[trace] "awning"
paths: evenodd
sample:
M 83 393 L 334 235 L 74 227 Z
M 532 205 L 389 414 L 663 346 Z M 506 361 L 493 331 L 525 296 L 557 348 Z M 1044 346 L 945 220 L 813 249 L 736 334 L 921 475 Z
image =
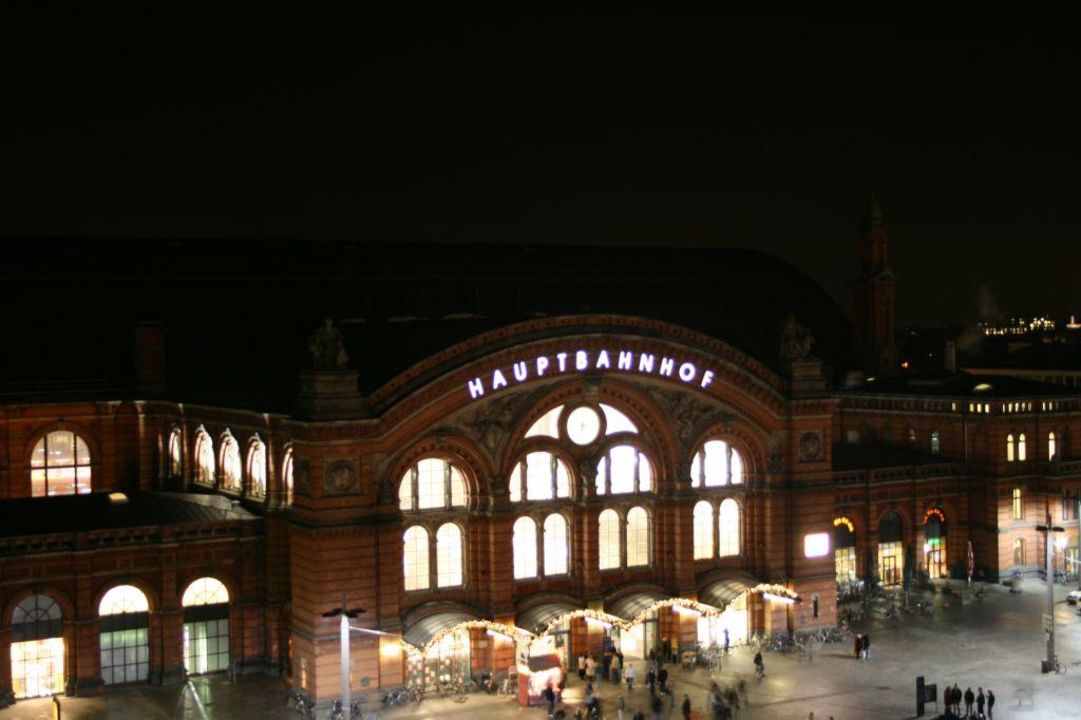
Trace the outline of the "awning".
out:
M 638 614 L 659 602 L 669 599 L 667 595 L 654 591 L 641 591 L 623 596 L 615 600 L 605 603 L 605 612 L 629 621 L 635 618 Z
M 464 622 L 475 621 L 478 617 L 465 612 L 457 611 L 447 611 L 426 616 L 407 626 L 402 634 L 405 640 L 417 648 L 423 648 L 435 635 L 444 630 Z
M 539 634 L 544 631 L 551 621 L 563 615 L 571 613 L 582 608 L 573 604 L 565 602 L 551 602 L 537 605 L 522 611 L 516 616 L 515 623 L 517 627 Z
M 726 608 L 729 604 L 754 587 L 750 582 L 740 578 L 731 578 L 713 582 L 703 587 L 698 594 L 698 601 L 721 608 Z

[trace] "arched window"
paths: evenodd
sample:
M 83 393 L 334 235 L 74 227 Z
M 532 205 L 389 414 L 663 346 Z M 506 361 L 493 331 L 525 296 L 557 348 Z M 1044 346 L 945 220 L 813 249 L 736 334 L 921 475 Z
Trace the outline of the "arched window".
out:
M 611 509 L 606 509 L 599 514 L 598 527 L 599 570 L 619 568 L 621 555 L 620 520 L 618 513 Z
M 285 450 L 282 469 L 282 475 L 284 499 L 284 503 L 288 506 L 293 503 L 293 490 L 294 486 L 293 469 L 293 449 L 290 447 Z
M 940 434 L 938 430 L 932 430 L 930 437 L 930 444 L 931 454 L 936 455 L 940 454 Z
M 222 582 L 212 577 L 203 577 L 192 582 L 185 590 L 182 597 L 183 617 L 184 661 L 188 674 L 200 674 L 227 670 L 230 662 L 229 594 Z
M 60 607 L 51 596 L 36 593 L 22 600 L 13 612 L 11 620 L 11 640 L 10 651 L 13 695 L 17 698 L 43 697 L 64 691 L 64 665 L 65 647 L 63 637 L 63 621 Z
M 1056 439 L 1054 431 L 1048 433 L 1048 457 L 1049 461 L 1057 460 L 1056 449 Z
M 99 644 L 101 661 L 101 675 L 105 684 L 114 684 L 147 681 L 149 674 L 149 606 L 146 596 L 139 589 L 129 585 L 119 585 L 107 591 L 99 604 L 100 628 Z
M 632 567 L 649 565 L 650 560 L 650 538 L 649 517 L 645 509 L 641 507 L 634 507 L 627 514 L 626 524 L 627 566 Z
M 512 502 L 520 502 L 523 498 L 523 477 L 524 479 L 524 500 L 550 500 L 556 498 L 567 498 L 570 494 L 569 472 L 564 462 L 552 453 L 542 451 L 529 453 L 526 457 L 515 465 L 510 475 L 509 484 L 510 498 Z
M 619 433 L 627 433 L 638 434 L 638 429 L 635 423 L 622 412 L 608 405 L 602 403 L 600 406 L 605 418 L 606 430 L 606 435 L 610 436 Z
M 739 555 L 741 551 L 741 515 L 738 503 L 733 498 L 727 498 L 721 502 L 718 515 L 718 528 L 719 532 L 718 553 L 721 557 Z
M 182 471 L 182 438 L 180 428 L 175 427 L 170 431 L 167 443 L 167 472 L 170 477 L 178 477 Z
M 535 521 L 529 517 L 519 517 L 514 524 L 512 541 L 514 562 L 514 575 L 515 579 L 535 578 L 538 573 L 537 550 L 537 529 Z
M 91 489 L 91 458 L 86 442 L 80 437 L 69 431 L 59 430 L 47 434 L 35 444 L 31 457 L 31 495 L 35 497 L 89 493 Z
M 694 559 L 710 559 L 714 556 L 713 547 L 713 507 L 709 502 L 701 501 L 694 506 L 693 517 Z
M 634 446 L 623 444 L 612 446 L 599 461 L 596 482 L 596 491 L 598 495 L 613 494 L 622 494 L 651 491 L 653 474 L 651 465 L 647 457 Z
M 230 432 L 226 431 L 222 438 L 221 458 L 222 478 L 222 488 L 229 491 L 238 492 L 242 489 L 241 459 L 238 444 Z
M 1017 459 L 1022 462 L 1027 460 L 1026 443 L 1026 437 L 1024 433 L 1018 435 L 1017 454 Z
M 429 536 L 427 530 L 419 526 L 413 526 L 404 532 L 404 550 L 403 554 L 404 586 L 405 591 L 424 590 L 430 588 L 429 549 Z
M 266 492 L 266 445 L 256 436 L 250 444 L 248 456 L 248 463 L 249 493 L 255 497 L 264 497 Z
M 215 481 L 216 465 L 212 438 L 201 426 L 196 434 L 195 457 L 195 482 L 206 485 L 213 485 Z
M 464 507 L 466 503 L 465 483 L 461 472 L 449 461 L 439 458 L 428 458 L 420 461 L 404 473 L 399 490 L 399 499 L 400 509 L 404 511 L 436 509 L 446 509 L 456 507 Z
M 1016 538 L 1013 543 L 1013 564 L 1017 567 L 1024 566 L 1026 562 L 1025 553 L 1025 541 L 1021 538 Z
M 548 411 L 540 418 L 532 424 L 523 437 L 549 437 L 559 439 L 559 427 L 558 423 L 560 415 L 563 409 L 562 404 Z
M 1008 434 L 1006 441 L 1006 456 L 1007 462 L 1015 462 L 1015 457 L 1014 438 L 1013 434 Z
M 569 545 L 567 522 L 563 515 L 554 513 L 545 518 L 543 529 L 543 542 L 544 572 L 545 576 L 564 575 L 568 573 Z
M 692 487 L 717 487 L 729 484 L 741 484 L 743 480 L 743 462 L 740 454 L 725 441 L 717 440 L 709 440 L 694 455 L 691 466 L 691 479 Z
M 437 561 L 437 587 L 455 587 L 463 584 L 463 546 L 461 529 L 455 523 L 446 523 L 438 528 L 436 535 Z

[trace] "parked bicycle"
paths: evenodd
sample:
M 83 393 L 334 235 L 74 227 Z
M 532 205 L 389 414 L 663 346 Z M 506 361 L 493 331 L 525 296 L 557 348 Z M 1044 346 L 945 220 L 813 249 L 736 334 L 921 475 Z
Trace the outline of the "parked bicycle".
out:
M 293 707 L 305 720 L 315 720 L 315 702 L 304 693 L 299 691 L 293 691 L 289 694 L 287 703 Z

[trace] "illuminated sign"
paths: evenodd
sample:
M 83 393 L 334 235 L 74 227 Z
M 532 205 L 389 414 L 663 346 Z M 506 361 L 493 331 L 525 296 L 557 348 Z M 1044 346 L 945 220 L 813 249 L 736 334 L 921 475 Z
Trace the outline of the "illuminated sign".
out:
M 928 510 L 925 514 L 924 520 L 925 524 L 933 517 L 937 516 L 939 520 L 944 524 L 946 520 L 944 514 L 940 508 L 934 507 Z
M 854 526 L 851 520 L 846 517 L 842 516 L 834 519 L 833 523 L 836 528 L 843 525 L 848 528 L 849 532 L 854 533 Z
M 489 392 L 495 392 L 512 384 L 519 384 L 529 380 L 569 373 L 605 371 L 657 376 L 677 379 L 688 385 L 693 384 L 705 389 L 713 382 L 715 375 L 713 370 L 699 368 L 695 363 L 654 353 L 638 353 L 622 350 L 600 350 L 595 353 L 585 350 L 577 350 L 553 353 L 515 362 L 508 371 L 498 367 L 489 375 L 479 376 L 467 382 L 466 387 L 471 399 L 477 399 Z
M 806 558 L 814 558 L 826 556 L 829 552 L 830 546 L 830 538 L 828 533 L 809 534 L 804 536 L 804 550 Z

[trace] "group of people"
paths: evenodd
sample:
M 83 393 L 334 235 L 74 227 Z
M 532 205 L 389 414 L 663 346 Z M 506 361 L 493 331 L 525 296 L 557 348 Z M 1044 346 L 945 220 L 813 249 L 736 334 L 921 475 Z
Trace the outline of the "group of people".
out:
M 598 680 L 608 680 L 617 684 L 621 681 L 622 672 L 624 664 L 624 655 L 617 649 L 604 651 L 599 662 L 593 652 L 586 654 L 579 654 L 577 658 L 577 671 L 580 679 L 593 683 Z
M 738 687 L 732 686 L 721 688 L 716 681 L 710 683 L 708 696 L 709 712 L 711 720 L 730 720 L 735 717 L 741 706 L 740 695 L 745 692 L 745 684 L 741 681 Z
M 854 639 L 854 647 L 855 655 L 857 659 L 865 660 L 870 659 L 870 636 L 866 633 L 861 634 L 857 633 Z
M 955 682 L 953 687 L 947 686 L 944 692 L 944 702 L 946 706 L 946 717 L 951 719 L 960 718 L 968 719 L 973 718 L 980 720 L 993 720 L 993 709 L 995 702 L 994 692 L 988 689 L 985 695 L 983 688 L 979 686 L 977 694 L 973 692 L 970 686 L 963 693 Z M 964 710 L 962 715 L 962 701 L 964 705 Z M 975 713 L 972 711 L 975 705 Z

